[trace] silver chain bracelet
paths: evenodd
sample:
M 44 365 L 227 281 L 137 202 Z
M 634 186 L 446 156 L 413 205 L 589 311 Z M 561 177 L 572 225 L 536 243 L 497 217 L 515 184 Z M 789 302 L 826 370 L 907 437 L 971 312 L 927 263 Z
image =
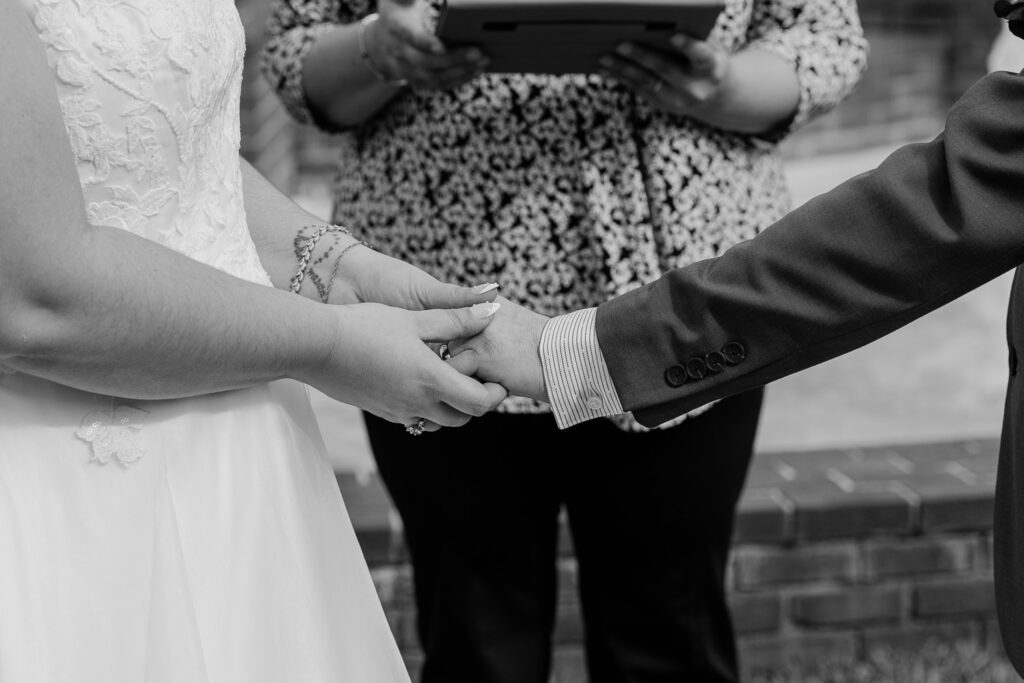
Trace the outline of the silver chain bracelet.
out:
M 312 254 L 317 243 L 323 236 L 329 232 L 339 232 L 345 234 L 351 235 L 350 230 L 343 226 L 326 224 L 321 226 L 307 239 L 298 252 L 299 257 L 297 270 L 290 280 L 290 291 L 297 294 L 300 292 Z M 360 242 L 355 242 L 344 250 L 342 253 L 352 246 Z

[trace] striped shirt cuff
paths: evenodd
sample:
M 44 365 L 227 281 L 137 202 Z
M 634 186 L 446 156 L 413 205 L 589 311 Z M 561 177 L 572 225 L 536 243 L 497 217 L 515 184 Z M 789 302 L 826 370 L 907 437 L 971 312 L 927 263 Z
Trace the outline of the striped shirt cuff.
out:
M 540 342 L 540 356 L 549 400 L 559 428 L 563 429 L 588 420 L 622 413 L 622 407 L 600 348 L 596 331 L 596 307 L 553 318 L 545 325 Z

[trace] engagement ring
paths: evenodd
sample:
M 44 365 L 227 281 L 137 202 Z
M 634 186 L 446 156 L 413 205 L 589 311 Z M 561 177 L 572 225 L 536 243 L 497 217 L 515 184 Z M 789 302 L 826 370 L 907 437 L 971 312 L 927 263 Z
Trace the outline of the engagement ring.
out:
M 405 429 L 407 433 L 413 436 L 417 436 L 421 435 L 424 431 L 426 420 L 425 418 L 421 418 L 415 423 L 410 425 L 406 425 Z

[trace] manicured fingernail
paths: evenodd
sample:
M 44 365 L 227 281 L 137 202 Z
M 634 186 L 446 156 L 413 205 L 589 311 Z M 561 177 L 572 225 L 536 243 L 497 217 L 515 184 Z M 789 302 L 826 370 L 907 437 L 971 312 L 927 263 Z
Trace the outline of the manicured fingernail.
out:
M 494 290 L 500 287 L 500 283 L 486 283 L 474 287 L 472 291 L 477 294 L 484 294 Z
M 632 46 L 628 43 L 624 43 L 619 45 L 616 49 L 616 51 L 623 55 L 629 56 L 633 50 Z
M 481 319 L 490 317 L 494 315 L 500 307 L 500 304 L 496 302 L 491 302 L 489 303 L 480 303 L 473 306 L 470 309 L 474 316 Z
M 608 57 L 603 57 L 599 59 L 599 65 L 609 70 L 613 65 L 613 60 Z
M 682 48 L 686 46 L 688 42 L 688 39 L 685 35 L 679 34 L 672 36 L 671 41 L 672 45 L 678 48 Z

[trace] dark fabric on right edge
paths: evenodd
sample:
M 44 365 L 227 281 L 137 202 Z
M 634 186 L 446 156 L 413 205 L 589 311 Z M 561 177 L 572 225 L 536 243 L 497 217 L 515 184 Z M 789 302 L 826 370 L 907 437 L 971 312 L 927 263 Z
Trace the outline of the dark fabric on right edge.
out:
M 646 425 L 664 421 L 709 401 L 771 381 L 842 354 L 877 339 L 1024 262 L 1024 76 L 1002 72 L 983 77 L 951 110 L 944 135 L 929 144 L 904 147 L 879 167 L 804 205 L 754 239 L 738 245 L 718 258 L 673 271 L 656 282 L 599 306 L 597 316 L 598 339 L 624 408 Z M 996 503 L 996 581 L 1002 630 L 1008 655 L 1019 672 L 1024 672 L 1024 528 L 1024 464 L 1020 463 L 1024 423 L 1024 391 L 1014 377 L 1008 397 Z M 718 373 L 673 389 L 662 379 L 667 368 L 735 341 L 745 345 L 746 359 Z M 1024 340 L 1024 295 L 1018 278 L 1010 311 L 1011 344 Z

